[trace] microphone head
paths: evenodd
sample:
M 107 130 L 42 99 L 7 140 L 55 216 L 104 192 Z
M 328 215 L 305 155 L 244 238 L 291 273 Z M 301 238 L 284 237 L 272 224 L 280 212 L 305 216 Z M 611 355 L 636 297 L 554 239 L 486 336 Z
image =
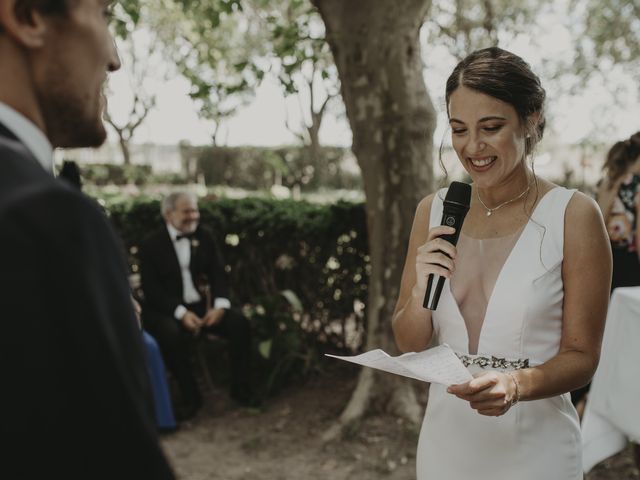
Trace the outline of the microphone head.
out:
M 444 203 L 454 203 L 469 209 L 470 205 L 471 197 L 471 185 L 462 182 L 452 181 L 450 185 L 444 200 Z

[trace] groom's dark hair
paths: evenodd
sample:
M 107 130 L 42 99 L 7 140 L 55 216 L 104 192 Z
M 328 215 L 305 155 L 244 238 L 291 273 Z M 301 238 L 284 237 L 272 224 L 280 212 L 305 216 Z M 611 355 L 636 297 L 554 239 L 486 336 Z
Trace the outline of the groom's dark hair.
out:
M 57 15 L 62 16 L 67 14 L 69 7 L 76 4 L 78 0 L 17 0 L 15 6 L 16 14 L 22 18 L 28 18 L 34 10 L 39 11 L 45 15 Z M 0 33 L 3 33 L 3 28 L 0 24 Z

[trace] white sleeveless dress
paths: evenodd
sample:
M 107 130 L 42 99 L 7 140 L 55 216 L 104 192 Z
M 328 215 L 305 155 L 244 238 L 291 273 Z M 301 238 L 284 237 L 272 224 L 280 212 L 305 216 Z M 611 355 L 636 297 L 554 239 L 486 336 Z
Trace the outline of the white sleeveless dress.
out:
M 463 316 L 452 293 L 449 280 L 445 283 L 437 310 L 432 315 L 434 330 L 439 344 L 446 343 L 467 362 L 472 362 L 469 368 L 474 372 L 483 369 L 505 370 L 540 365 L 556 355 L 560 345 L 563 310 L 563 283 L 561 273 L 564 237 L 564 214 L 573 191 L 558 187 L 546 193 L 519 235 L 497 276 L 493 290 L 488 297 L 485 315 L 475 342 L 471 342 Z M 581 438 L 578 417 L 568 394 L 540 400 L 521 402 L 499 417 L 482 416 L 471 408 L 468 403 L 446 392 L 446 387 L 432 383 L 417 450 L 417 480 L 582 480 Z M 440 225 L 446 188 L 433 197 L 429 227 Z M 477 345 L 477 355 L 469 355 L 469 343 Z

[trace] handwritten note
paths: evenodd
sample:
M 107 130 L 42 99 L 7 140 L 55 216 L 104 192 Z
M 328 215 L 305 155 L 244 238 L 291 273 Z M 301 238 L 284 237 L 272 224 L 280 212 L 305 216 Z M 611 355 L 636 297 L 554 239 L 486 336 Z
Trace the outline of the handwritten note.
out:
M 392 357 L 382 350 L 377 349 L 355 356 L 339 356 L 326 354 L 327 356 L 415 379 L 419 380 L 447 385 L 464 383 L 474 378 L 449 346 L 445 344 L 420 352 L 410 352 L 397 357 Z

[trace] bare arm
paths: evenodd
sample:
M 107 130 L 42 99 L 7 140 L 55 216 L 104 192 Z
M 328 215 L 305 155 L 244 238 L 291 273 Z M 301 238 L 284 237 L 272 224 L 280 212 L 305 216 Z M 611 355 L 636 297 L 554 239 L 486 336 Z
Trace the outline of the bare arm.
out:
M 540 366 L 515 371 L 508 374 L 497 372 L 488 372 L 463 385 L 450 387 L 449 391 L 470 402 L 472 407 L 486 415 L 500 415 L 506 413 L 516 395 L 522 400 L 532 400 L 550 397 L 571 391 L 587 383 L 592 377 L 597 367 L 608 304 L 612 265 L 610 245 L 600 211 L 594 201 L 582 194 L 576 192 L 569 203 L 565 217 L 565 236 L 562 272 L 564 287 L 563 322 L 561 341 L 558 354 Z
M 597 368 L 609 299 L 612 268 L 611 249 L 602 216 L 596 204 L 591 199 L 580 193 L 575 193 L 567 208 L 565 223 L 564 259 L 562 269 L 564 288 L 563 325 L 560 349 L 557 355 L 541 366 L 521 371 L 517 373 L 521 386 L 521 398 L 529 400 L 553 396 L 573 390 L 586 384 L 592 377 Z
M 400 290 L 393 317 L 393 328 L 395 339 L 399 349 L 403 352 L 424 350 L 430 343 L 433 333 L 433 328 L 431 318 L 431 312 L 423 307 L 423 303 L 429 273 L 433 273 L 449 277 L 453 268 L 453 260 L 441 252 L 446 252 L 451 258 L 455 257 L 455 247 L 448 242 L 437 238 L 441 235 L 453 233 L 454 228 L 437 226 L 429 231 L 429 221 L 432 201 L 434 195 L 432 194 L 421 201 L 417 208 L 412 229 L 400 286 Z

